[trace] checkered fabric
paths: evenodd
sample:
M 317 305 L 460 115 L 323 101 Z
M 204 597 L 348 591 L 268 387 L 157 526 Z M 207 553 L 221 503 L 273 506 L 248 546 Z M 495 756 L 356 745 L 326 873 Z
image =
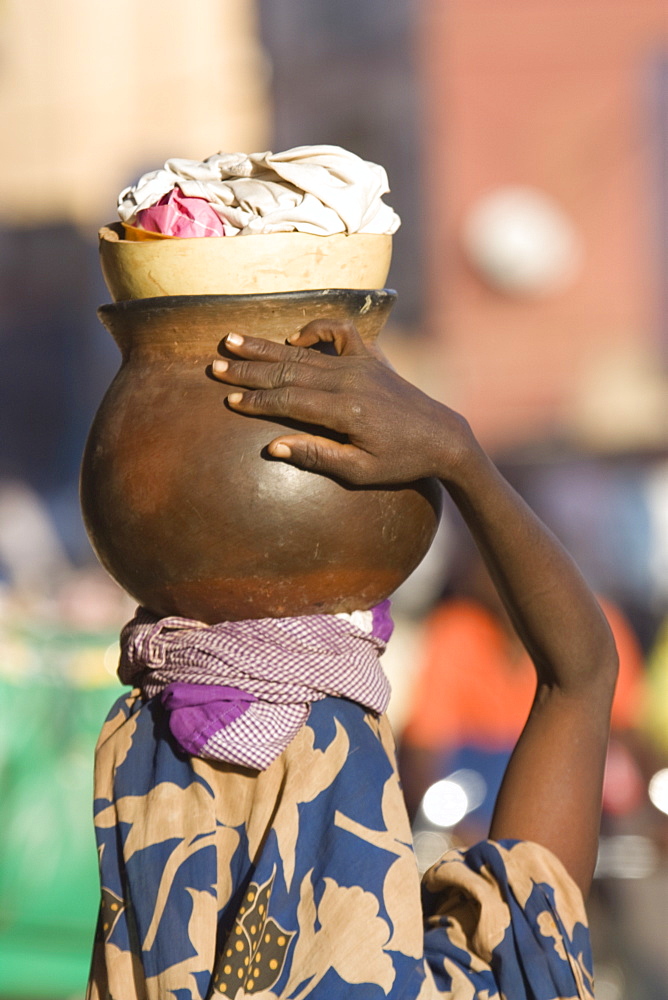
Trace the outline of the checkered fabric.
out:
M 391 689 L 378 660 L 389 637 L 387 602 L 371 612 L 356 612 L 350 615 L 323 615 L 224 622 L 211 626 L 178 616 L 159 619 L 141 607 L 121 633 L 120 681 L 140 688 L 145 698 L 160 695 L 170 712 L 170 729 L 185 750 L 194 755 L 263 770 L 278 757 L 306 722 L 311 704 L 330 695 L 350 699 L 379 714 L 386 710 Z

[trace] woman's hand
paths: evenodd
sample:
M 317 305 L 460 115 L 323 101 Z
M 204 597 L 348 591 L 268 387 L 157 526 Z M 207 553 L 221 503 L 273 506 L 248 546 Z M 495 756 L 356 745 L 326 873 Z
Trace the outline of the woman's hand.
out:
M 365 346 L 352 322 L 317 320 L 310 323 L 286 345 L 229 333 L 224 344 L 234 359 L 214 360 L 211 371 L 217 379 L 249 390 L 228 394 L 227 403 L 236 411 L 253 416 L 285 418 L 330 429 L 342 439 L 303 433 L 284 434 L 268 443 L 268 451 L 273 457 L 359 485 L 402 483 L 433 475 L 447 480 L 450 468 L 456 467 L 461 452 L 475 443 L 465 420 L 400 377 Z M 337 352 L 335 356 L 307 349 L 319 342 L 333 342 Z

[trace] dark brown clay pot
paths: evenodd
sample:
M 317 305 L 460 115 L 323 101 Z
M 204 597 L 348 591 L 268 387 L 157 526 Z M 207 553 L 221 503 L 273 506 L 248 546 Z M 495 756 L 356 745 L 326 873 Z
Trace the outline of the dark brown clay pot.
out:
M 389 489 L 352 488 L 324 476 L 269 459 L 264 449 L 287 425 L 233 413 L 224 402 L 229 389 L 207 373 L 225 335 L 231 331 L 282 341 L 314 317 L 352 318 L 366 342 L 373 343 L 393 304 L 394 292 L 338 290 L 238 296 L 179 296 L 128 301 L 100 307 L 99 316 L 120 347 L 123 362 L 99 409 L 89 435 L 82 466 L 81 495 L 84 520 L 93 545 L 104 567 L 137 601 L 159 615 L 177 614 L 207 622 L 367 609 L 391 594 L 421 560 L 435 533 L 440 510 L 440 486 L 431 480 Z

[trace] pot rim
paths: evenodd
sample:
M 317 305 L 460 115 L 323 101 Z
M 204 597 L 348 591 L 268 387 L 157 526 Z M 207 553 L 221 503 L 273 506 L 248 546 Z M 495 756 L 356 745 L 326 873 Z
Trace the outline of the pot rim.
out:
M 141 311 L 148 309 L 156 309 L 185 308 L 199 305 L 204 306 L 210 304 L 251 304 L 265 303 L 269 305 L 284 302 L 298 303 L 302 301 L 312 304 L 314 300 L 327 298 L 329 302 L 338 300 L 345 302 L 360 300 L 363 308 L 367 300 L 369 304 L 366 310 L 383 305 L 394 304 L 398 296 L 394 289 L 352 289 L 324 288 L 318 289 L 270 293 L 177 295 L 131 299 L 102 304 L 97 311 L 99 316 L 111 313 Z

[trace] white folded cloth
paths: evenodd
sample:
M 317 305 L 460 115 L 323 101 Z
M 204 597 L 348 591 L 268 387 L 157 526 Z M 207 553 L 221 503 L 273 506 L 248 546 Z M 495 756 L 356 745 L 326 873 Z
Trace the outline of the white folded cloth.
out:
M 225 225 L 226 236 L 296 231 L 319 235 L 362 233 L 393 234 L 399 226 L 400 218 L 381 198 L 389 190 L 386 172 L 382 166 L 365 160 L 336 145 L 298 146 L 283 152 L 215 154 L 203 161 L 174 158 L 168 160 L 163 168 L 144 174 L 136 184 L 123 190 L 119 196 L 118 211 L 122 221 L 132 224 L 138 211 L 151 207 L 176 186 L 188 197 L 204 198 L 210 203 Z

